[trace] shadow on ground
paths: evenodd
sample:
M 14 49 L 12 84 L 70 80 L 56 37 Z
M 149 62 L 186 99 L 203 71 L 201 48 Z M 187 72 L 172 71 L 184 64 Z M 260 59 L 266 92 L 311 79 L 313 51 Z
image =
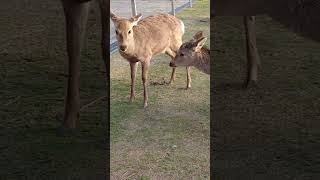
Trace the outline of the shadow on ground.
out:
M 320 70 L 319 52 L 320 44 L 294 34 L 267 16 L 257 16 L 257 42 L 262 62 L 258 87 L 245 90 L 240 87 L 245 78 L 245 69 L 246 63 L 244 33 L 241 17 L 217 17 L 213 19 L 213 31 L 212 37 L 214 48 L 213 78 L 213 131 L 211 139 L 213 143 L 213 179 L 253 179 L 266 180 L 270 179 L 289 180 L 295 179 L 299 180 L 314 179 L 319 179 L 320 158 L 319 154 L 320 146 Z

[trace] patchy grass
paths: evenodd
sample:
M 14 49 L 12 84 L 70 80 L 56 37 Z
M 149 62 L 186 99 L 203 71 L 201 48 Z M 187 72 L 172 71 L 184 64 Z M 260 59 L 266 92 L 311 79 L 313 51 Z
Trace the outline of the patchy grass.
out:
M 318 171 L 319 167 L 320 121 L 320 101 L 319 97 L 320 83 L 320 71 L 319 50 L 320 44 L 301 37 L 289 31 L 280 24 L 265 16 L 256 16 L 257 42 L 262 62 L 259 80 L 259 88 L 245 90 L 241 88 L 241 84 L 244 80 L 246 63 L 245 52 L 244 30 L 241 17 L 217 17 L 213 19 L 213 45 L 214 61 L 212 69 L 214 73 L 213 80 L 213 97 L 214 101 L 213 110 L 213 143 L 214 153 L 213 166 L 215 179 L 280 179 L 284 180 L 297 179 L 319 179 L 320 175 Z
M 171 69 L 168 65 L 170 61 L 170 57 L 165 55 L 155 57 L 152 61 L 149 79 L 149 106 L 145 111 L 143 108 L 143 93 L 141 78 L 141 69 L 139 64 L 137 76 L 136 98 L 132 105 L 128 103 L 130 91 L 130 68 L 128 62 L 115 53 L 111 57 L 111 172 L 114 179 L 122 177 L 133 179 L 152 179 L 156 178 L 165 179 L 183 179 L 194 177 L 197 179 L 209 179 L 209 120 L 210 92 L 209 87 L 210 77 L 193 68 L 192 71 L 192 86 L 191 90 L 184 90 L 186 83 L 186 70 L 183 68 L 178 68 L 176 81 L 174 85 L 157 85 L 164 80 L 168 81 L 171 74 Z M 199 0 L 192 9 L 188 9 L 177 15 L 180 18 L 184 21 L 186 28 L 185 40 L 189 40 L 197 31 L 202 30 L 209 37 L 209 15 L 210 13 L 208 0 Z
M 67 79 L 67 57 L 65 51 L 65 40 L 63 12 L 59 1 L 44 1 L 40 2 L 33 0 L 29 1 L 23 8 L 15 10 L 11 8 L 22 6 L 24 1 L 12 1 L 16 6 L 6 7 L 6 3 L 1 3 L 1 11 L 0 24 L 7 24 L 0 28 L 0 39 L 1 43 L 0 54 L 0 121 L 0 179 L 84 179 L 102 179 L 104 173 L 105 161 L 102 141 L 105 128 L 102 124 L 105 114 L 105 102 L 99 102 L 85 109 L 80 115 L 80 122 L 78 132 L 75 136 L 63 138 L 55 135 L 56 126 L 60 125 L 55 116 L 63 111 L 65 90 Z M 103 66 L 99 50 L 100 41 L 98 27 L 95 26 L 96 20 L 91 14 L 89 24 L 88 35 L 81 62 L 81 104 L 86 104 L 106 93 L 103 77 Z

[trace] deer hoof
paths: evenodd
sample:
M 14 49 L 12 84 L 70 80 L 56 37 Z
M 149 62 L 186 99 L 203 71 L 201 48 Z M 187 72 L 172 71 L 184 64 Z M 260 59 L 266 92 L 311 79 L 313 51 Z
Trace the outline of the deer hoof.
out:
M 148 105 L 147 103 L 144 103 L 144 109 L 146 109 Z
M 134 101 L 135 97 L 130 97 L 129 102 L 130 103 L 132 103 Z
M 171 79 L 168 84 L 169 85 L 173 85 L 174 84 L 174 80 L 172 79 Z
M 61 126 L 57 128 L 56 131 L 56 135 L 60 137 L 64 137 L 71 136 L 75 135 L 76 133 L 75 129 L 69 128 L 63 127 L 65 126 Z
M 253 88 L 259 87 L 258 86 L 258 85 L 257 81 L 253 80 L 251 80 L 247 81 L 244 85 L 244 88 L 248 89 Z

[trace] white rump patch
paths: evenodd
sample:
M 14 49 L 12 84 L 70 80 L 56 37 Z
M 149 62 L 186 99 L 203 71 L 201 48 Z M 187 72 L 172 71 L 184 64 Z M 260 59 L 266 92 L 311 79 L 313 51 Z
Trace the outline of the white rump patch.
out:
M 180 20 L 182 33 L 184 34 L 185 32 L 185 26 L 182 20 Z

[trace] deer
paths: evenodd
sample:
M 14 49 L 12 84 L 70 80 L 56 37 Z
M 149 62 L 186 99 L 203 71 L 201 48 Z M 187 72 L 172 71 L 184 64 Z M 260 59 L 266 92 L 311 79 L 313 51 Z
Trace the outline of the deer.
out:
M 129 102 L 133 101 L 135 97 L 135 83 L 137 67 L 137 62 L 141 63 L 142 71 L 143 92 L 144 98 L 143 106 L 145 109 L 148 105 L 148 92 L 147 88 L 148 74 L 151 59 L 158 54 L 164 53 L 168 55 L 173 59 L 176 55 L 182 43 L 182 38 L 185 31 L 184 23 L 179 19 L 172 15 L 164 13 L 149 16 L 141 20 L 142 15 L 141 13 L 128 19 L 118 16 L 111 12 L 110 17 L 115 26 L 116 38 L 118 42 L 120 55 L 129 62 L 131 74 L 131 88 Z M 176 68 L 172 68 L 171 78 L 169 84 L 172 84 L 175 79 L 175 72 Z M 190 84 L 190 74 L 189 67 L 187 67 L 187 83 Z
M 205 42 L 206 42 L 207 38 L 203 36 L 203 32 L 199 31 L 194 35 L 192 39 L 182 44 L 179 49 L 178 53 L 174 59 L 169 63 L 170 67 L 175 67 L 184 66 L 189 67 L 193 66 L 205 73 L 210 75 L 210 50 L 204 46 Z M 186 89 L 190 88 L 187 85 Z
M 82 46 L 82 42 L 84 38 L 85 31 L 86 25 L 88 18 L 88 14 L 93 0 L 61 0 L 63 7 L 65 18 L 66 30 L 66 34 L 68 62 L 68 79 L 67 90 L 65 98 L 65 106 L 62 124 L 62 126 L 58 128 L 58 134 L 64 135 L 67 132 L 71 131 L 75 129 L 79 120 L 80 106 L 79 79 L 80 81 L 80 58 Z M 109 71 L 109 65 L 107 59 L 109 56 L 108 41 L 107 41 L 109 34 L 109 11 L 110 7 L 109 0 L 97 0 L 101 16 L 101 26 L 102 24 L 101 35 L 102 35 L 101 42 L 102 57 L 106 71 L 105 74 L 106 83 L 108 83 Z
M 286 27 L 297 34 L 310 39 L 320 42 L 319 26 L 320 22 L 320 16 L 319 12 L 320 8 L 319 4 L 317 0 L 308 0 L 304 1 L 298 0 L 284 0 L 280 1 L 276 0 L 267 0 L 269 1 L 261 0 L 215 0 L 211 14 L 213 17 L 218 15 L 225 16 L 235 15 L 243 17 L 243 23 L 245 28 L 247 63 L 247 76 L 244 83 L 244 87 L 256 86 L 258 81 L 258 70 L 261 64 L 258 50 L 256 42 L 255 21 L 255 16 L 266 14 Z

